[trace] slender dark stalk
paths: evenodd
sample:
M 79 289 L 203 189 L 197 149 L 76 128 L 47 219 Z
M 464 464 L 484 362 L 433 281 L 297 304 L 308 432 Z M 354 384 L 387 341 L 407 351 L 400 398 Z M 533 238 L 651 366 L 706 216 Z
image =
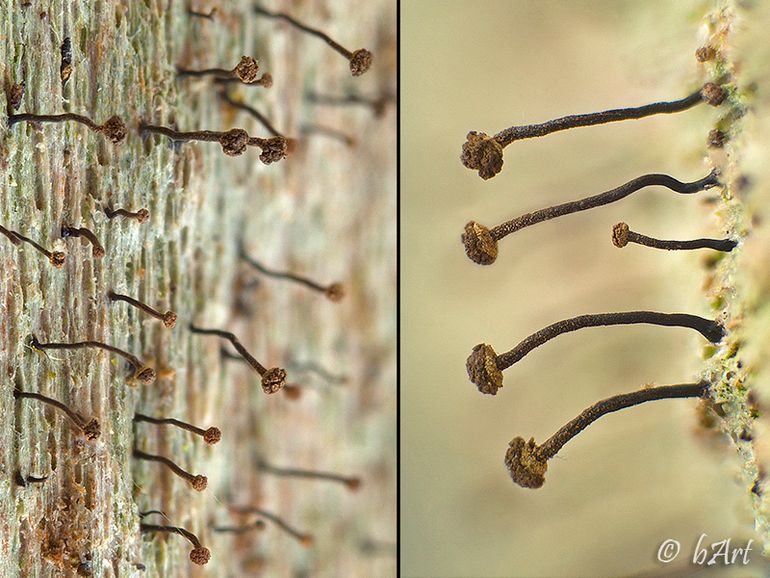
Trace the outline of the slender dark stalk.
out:
M 286 370 L 276 367 L 267 369 L 253 357 L 234 334 L 223 330 L 202 328 L 190 324 L 190 330 L 194 333 L 219 336 L 230 341 L 235 348 L 249 364 L 261 377 L 263 391 L 268 394 L 276 393 L 284 386 L 286 378 Z
M 213 532 L 224 533 L 229 533 L 240 534 L 249 532 L 255 530 L 262 530 L 267 526 L 263 520 L 257 520 L 252 523 L 241 526 L 215 526 L 211 528 Z
M 220 97 L 228 104 L 234 108 L 245 111 L 259 121 L 272 136 L 277 137 L 284 137 L 284 135 L 277 130 L 263 114 L 251 106 L 238 101 L 232 98 L 225 88 L 219 91 Z
M 180 420 L 173 418 L 161 418 L 153 417 L 139 413 L 135 413 L 134 422 L 146 422 L 158 425 L 173 425 L 201 436 L 207 444 L 212 445 L 218 443 L 221 439 L 221 431 L 216 427 L 212 427 L 205 429 L 200 428 Z
M 237 512 L 246 514 L 253 513 L 258 515 L 271 521 L 288 534 L 298 540 L 303 546 L 308 547 L 312 545 L 314 540 L 313 536 L 308 533 L 304 533 L 291 526 L 281 518 L 274 514 L 265 510 L 251 506 L 244 507 L 233 507 L 232 509 Z
M 292 477 L 310 479 L 327 480 L 343 484 L 351 491 L 356 491 L 360 488 L 362 481 L 357 477 L 349 477 L 334 473 L 294 468 L 284 468 L 275 466 L 260 459 L 258 466 L 260 470 L 277 476 Z
M 144 303 L 126 295 L 118 294 L 111 290 L 108 293 L 108 298 L 112 301 L 123 301 L 145 312 L 154 317 L 163 321 L 164 325 L 168 328 L 172 328 L 176 325 L 177 314 L 170 310 L 163 313 L 151 307 Z
M 554 323 L 529 336 L 508 352 L 497 355 L 492 347 L 483 343 L 476 346 L 467 360 L 466 365 L 469 377 L 482 393 L 494 395 L 503 384 L 502 370 L 509 368 L 537 347 L 562 334 L 589 327 L 635 324 L 649 324 L 665 326 L 690 328 L 697 331 L 712 343 L 718 343 L 724 335 L 724 327 L 717 321 L 693 315 L 677 313 L 669 314 L 647 311 L 632 311 L 627 312 L 583 315 Z
M 362 106 L 371 109 L 376 117 L 380 117 L 384 114 L 388 103 L 394 100 L 393 94 L 385 94 L 379 97 L 367 97 L 352 93 L 342 96 L 329 95 L 316 93 L 311 91 L 305 94 L 305 99 L 313 104 L 325 106 L 336 106 L 340 107 L 353 106 Z
M 7 237 L 14 245 L 19 246 L 22 241 L 30 245 L 45 256 L 54 267 L 59 268 L 63 267 L 66 257 L 63 252 L 55 251 L 49 251 L 31 239 L 15 231 L 12 231 L 0 226 L 0 233 Z
M 498 253 L 498 241 L 519 230 L 541 222 L 605 205 L 624 199 L 633 193 L 649 186 L 661 186 L 680 194 L 693 194 L 719 185 L 718 173 L 715 169 L 705 177 L 694 182 L 683 182 L 665 174 L 647 174 L 632 180 L 614 189 L 596 195 L 527 213 L 489 229 L 473 220 L 468 223 L 461 237 L 466 253 L 470 259 L 479 264 L 488 265 L 494 262 Z
M 20 470 L 17 470 L 15 477 L 15 481 L 17 485 L 22 487 L 26 487 L 30 484 L 43 483 L 47 480 L 49 476 L 39 477 L 31 475 L 25 476 L 22 474 Z
M 175 462 L 164 456 L 149 454 L 138 449 L 134 448 L 133 454 L 136 458 L 145 460 L 158 462 L 164 464 L 176 474 L 189 482 L 195 491 L 202 491 L 206 489 L 207 485 L 207 477 L 202 475 L 195 475 L 188 472 L 179 466 Z
M 337 302 L 341 300 L 344 295 L 344 291 L 341 283 L 334 283 L 327 285 L 322 285 L 306 277 L 287 271 L 279 271 L 268 268 L 254 259 L 248 256 L 242 251 L 241 256 L 248 264 L 262 273 L 273 278 L 286 279 L 296 282 L 318 292 L 324 293 L 329 300 Z
M 211 68 L 198 70 L 186 69 L 182 67 L 177 67 L 177 74 L 179 78 L 194 77 L 213 76 L 219 79 L 228 79 L 236 80 L 245 84 L 251 84 L 257 82 L 257 73 L 259 69 L 257 61 L 253 57 L 243 56 L 238 64 L 233 69 Z
M 93 441 L 99 438 L 101 433 L 99 421 L 95 419 L 87 419 L 81 414 L 73 410 L 68 406 L 60 401 L 44 395 L 37 393 L 23 391 L 18 387 L 14 389 L 14 397 L 17 399 L 34 399 L 55 407 L 65 413 L 70 420 L 84 435 L 88 439 Z
M 37 339 L 35 335 L 31 335 L 29 343 L 30 348 L 42 350 L 47 349 L 81 349 L 91 347 L 99 348 L 114 353 L 123 357 L 131 363 L 134 369 L 134 373 L 133 377 L 142 383 L 147 385 L 152 384 L 155 380 L 156 375 L 154 370 L 146 366 L 135 356 L 123 350 L 99 341 L 87 341 L 68 343 L 42 343 Z
M 373 58 L 372 53 L 365 49 L 361 49 L 351 52 L 336 42 L 329 36 L 320 30 L 313 28 L 301 23 L 291 16 L 282 12 L 272 12 L 260 6 L 255 6 L 254 9 L 257 14 L 271 18 L 284 20 L 296 28 L 304 32 L 321 39 L 337 52 L 345 57 L 349 62 L 351 72 L 353 76 L 359 76 L 363 74 L 370 68 Z
M 101 125 L 96 123 L 88 117 L 73 113 L 68 113 L 49 115 L 40 115 L 28 113 L 21 114 L 8 115 L 8 126 L 11 127 L 20 122 L 49 122 L 54 123 L 72 121 L 80 123 L 86 126 L 91 130 L 102 134 L 110 140 L 113 144 L 117 144 L 121 142 L 125 139 L 127 132 L 125 125 L 119 116 L 112 116 Z
M 63 225 L 61 229 L 61 234 L 62 238 L 75 237 L 82 237 L 87 239 L 92 245 L 92 253 L 95 258 L 102 258 L 105 254 L 105 250 L 94 233 L 88 229 L 84 227 L 79 228 Z
M 705 397 L 708 393 L 709 384 L 704 382 L 690 384 L 650 387 L 630 393 L 613 396 L 591 406 L 565 425 L 541 445 L 537 445 L 532 437 L 528 442 L 521 437 L 514 438 L 510 443 L 506 454 L 505 463 L 514 482 L 525 488 L 540 488 L 545 480 L 544 476 L 547 469 L 547 461 L 556 455 L 566 443 L 595 421 L 604 415 L 639 404 L 662 399 L 700 397 Z
M 300 130 L 302 135 L 306 136 L 313 135 L 323 136 L 340 142 L 349 147 L 355 147 L 356 141 L 353 137 L 342 131 L 334 128 L 317 124 L 310 124 L 306 123 L 301 125 Z
M 207 131 L 198 131 L 182 132 L 166 127 L 141 123 L 139 128 L 143 133 L 150 132 L 165 136 L 176 142 L 200 141 L 209 142 L 218 142 L 222 147 L 224 154 L 231 156 L 238 156 L 244 153 L 248 146 L 256 146 L 262 150 L 259 157 L 264 164 L 270 164 L 285 158 L 287 151 L 287 140 L 282 137 L 273 137 L 266 139 L 255 137 L 250 137 L 245 130 L 237 128 L 231 129 L 225 132 Z
M 145 524 L 143 523 L 139 525 L 141 533 L 172 533 L 181 535 L 189 541 L 194 547 L 189 556 L 191 561 L 196 564 L 201 565 L 207 564 L 210 559 L 210 552 L 207 548 L 203 547 L 197 536 L 184 528 L 171 526 Z
M 626 223 L 620 222 L 613 227 L 612 238 L 613 243 L 616 247 L 621 248 L 625 247 L 629 242 L 660 249 L 669 250 L 691 250 L 705 248 L 713 249 L 718 251 L 729 252 L 736 248 L 737 242 L 731 239 L 712 239 L 704 238 L 686 241 L 670 240 L 662 240 L 646 236 L 630 230 Z
M 305 372 L 312 373 L 331 383 L 342 384 L 346 383 L 349 380 L 347 376 L 333 373 L 318 363 L 313 361 L 299 361 L 293 358 L 291 358 L 289 362 L 290 369 L 300 372 Z
M 104 207 L 104 211 L 108 218 L 112 219 L 119 216 L 136 219 L 141 224 L 145 222 L 149 219 L 150 215 L 149 211 L 145 207 L 136 212 L 132 212 L 122 208 L 112 209 L 109 207 Z
M 684 111 L 702 102 L 716 106 L 722 103 L 727 94 L 725 89 L 712 83 L 706 83 L 701 89 L 682 99 L 668 102 L 659 102 L 632 108 L 613 109 L 595 113 L 572 115 L 537 124 L 508 127 L 491 137 L 482 132 L 471 131 L 467 135 L 467 140 L 462 147 L 461 161 L 467 168 L 478 171 L 479 176 L 486 180 L 493 177 L 503 169 L 503 148 L 513 142 L 524 139 L 544 136 L 553 132 L 625 120 L 637 119 L 658 114 L 669 114 Z

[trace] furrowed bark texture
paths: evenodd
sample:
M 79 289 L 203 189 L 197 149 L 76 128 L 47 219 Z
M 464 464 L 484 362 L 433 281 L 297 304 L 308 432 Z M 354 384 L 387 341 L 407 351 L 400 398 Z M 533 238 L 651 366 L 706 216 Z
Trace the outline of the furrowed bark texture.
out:
M 395 90 L 395 10 L 390 2 L 313 1 L 273 4 L 323 28 L 352 48 L 367 46 L 377 58 L 371 71 L 354 81 L 342 57 L 280 23 L 256 18 L 247 1 L 191 2 L 200 11 L 218 8 L 213 21 L 189 16 L 187 1 L 1 1 L 0 6 L 0 68 L 4 89 L 25 81 L 25 93 L 18 112 L 85 114 L 100 123 L 116 113 L 127 123 L 128 137 L 118 147 L 79 124 L 0 124 L 0 224 L 68 254 L 64 268 L 55 269 L 31 247 L 0 240 L 0 514 L 0 577 L 92 574 L 96 576 L 390 575 L 396 568 L 387 546 L 395 536 L 395 112 L 376 119 L 368 110 L 318 108 L 302 101 L 304 91 L 373 93 Z M 262 166 L 255 148 L 237 158 L 225 157 L 217 143 L 171 145 L 167 138 L 139 136 L 139 120 L 187 130 L 245 128 L 253 136 L 270 136 L 252 117 L 223 105 L 210 79 L 176 79 L 176 67 L 234 66 L 242 55 L 254 55 L 276 81 L 271 90 L 242 86 L 235 93 L 267 114 L 288 137 L 299 136 L 301 123 L 315 122 L 341 127 L 357 139 L 355 149 L 322 137 L 309 137 L 283 162 Z M 259 377 L 245 364 L 220 358 L 221 339 L 190 334 L 188 323 L 233 330 L 264 365 L 287 367 L 290 382 L 306 386 L 300 401 L 262 394 Z M 269 524 L 263 532 L 236 536 L 211 532 L 210 524 L 231 525 L 245 521 L 228 513 L 227 504 L 261 505 L 316 536 L 314 547 L 305 550 Z M 25 348 L 25 338 L 33 332 L 43 341 L 101 340 L 132 352 L 159 373 L 155 385 L 129 387 L 124 360 L 99 350 L 54 351 L 48 357 Z M 297 270 L 323 281 L 344 281 L 347 299 L 335 304 L 306 289 L 253 274 L 237 257 L 241 240 L 247 252 L 266 263 Z M 274 463 L 360 474 L 365 486 L 355 495 L 338 486 L 270 477 L 255 468 L 260 456 Z M 102 423 L 102 438 L 87 443 L 60 414 L 31 400 L 13 401 L 14 385 L 58 398 Z M 140 535 L 138 511 L 162 509 L 167 517 L 147 522 L 182 526 L 196 533 L 213 555 L 204 570 L 190 564 L 190 543 L 175 535 Z M 211 449 L 187 432 L 131 421 L 135 411 L 221 427 L 224 439 Z M 198 493 L 159 464 L 132 460 L 132 445 L 167 456 L 189 471 L 209 476 L 208 489 Z M 106 296 L 110 288 L 180 315 L 174 329 Z M 95 259 L 84 239 L 59 239 L 62 223 L 92 228 L 107 251 L 103 259 Z M 348 378 L 346 385 L 334 386 L 292 364 L 313 360 Z M 149 222 L 105 218 L 103 205 L 151 211 Z M 60 44 L 71 37 L 73 72 L 63 90 L 60 78 Z M 22 488 L 14 483 L 15 472 L 51 476 L 45 483 Z M 374 556 L 361 546 L 372 541 L 387 545 Z
M 734 87 L 732 96 L 715 128 L 728 135 L 724 149 L 711 149 L 712 164 L 720 169 L 725 186 L 716 213 L 722 227 L 731 237 L 741 239 L 741 245 L 732 252 L 707 261 L 706 291 L 712 303 L 712 309 L 725 320 L 727 334 L 719 348 L 707 347 L 705 351 L 707 362 L 706 377 L 715 384 L 713 391 L 719 411 L 725 417 L 718 421 L 737 449 L 740 464 L 737 479 L 750 498 L 757 532 L 764 543 L 765 555 L 770 554 L 770 503 L 767 496 L 766 476 L 770 465 L 770 435 L 767 409 L 770 402 L 770 368 L 768 354 L 770 350 L 770 311 L 767 306 L 770 293 L 770 238 L 768 234 L 770 166 L 768 143 L 770 103 L 770 84 L 767 73 L 770 51 L 763 40 L 770 21 L 770 8 L 764 3 L 747 3 L 727 0 L 716 3 L 715 9 L 704 20 L 704 45 L 714 46 L 718 57 L 704 65 L 709 78 L 718 78 Z

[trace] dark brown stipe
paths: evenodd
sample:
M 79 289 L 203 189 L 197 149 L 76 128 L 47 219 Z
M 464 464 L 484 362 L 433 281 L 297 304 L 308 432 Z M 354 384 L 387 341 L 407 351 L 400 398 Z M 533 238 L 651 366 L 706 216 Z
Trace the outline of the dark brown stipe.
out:
M 286 150 L 288 155 L 293 152 L 297 145 L 296 139 L 286 137 L 274 127 L 266 116 L 251 106 L 238 101 L 232 98 L 225 88 L 219 91 L 221 98 L 228 104 L 234 108 L 245 111 L 261 123 L 270 134 L 274 137 L 280 137 L 285 139 L 286 143 Z
M 271 521 L 288 534 L 298 540 L 305 547 L 309 547 L 313 544 L 314 540 L 313 536 L 308 533 L 304 533 L 292 527 L 282 519 L 276 515 L 262 509 L 250 506 L 244 507 L 232 507 L 235 512 L 247 514 L 253 513 L 258 515 Z
M 125 139 L 127 133 L 127 129 L 121 118 L 116 115 L 109 118 L 104 124 L 100 125 L 96 123 L 89 118 L 84 116 L 72 113 L 66 113 L 54 115 L 41 115 L 26 113 L 20 114 L 8 115 L 8 126 L 11 127 L 20 122 L 50 122 L 55 123 L 59 122 L 74 121 L 85 125 L 91 130 L 102 134 L 110 140 L 113 144 L 117 144 L 121 142 Z
M 47 257 L 49 261 L 54 267 L 59 268 L 63 267 L 66 257 L 63 252 L 55 251 L 51 252 L 46 249 L 31 239 L 15 231 L 11 231 L 0 226 L 0 232 L 8 238 L 14 245 L 19 246 L 21 242 L 25 242 Z
M 291 358 L 289 362 L 290 369 L 294 371 L 312 373 L 331 383 L 343 384 L 347 382 L 348 380 L 347 376 L 332 373 L 318 363 L 310 361 L 301 362 Z
M 101 433 L 99 421 L 93 418 L 88 419 L 65 404 L 57 400 L 38 393 L 26 392 L 17 387 L 14 390 L 14 398 L 18 400 L 24 398 L 37 400 L 57 408 L 66 414 L 74 425 L 82 432 L 87 439 L 92 441 L 98 439 Z
M 247 263 L 265 275 L 275 278 L 292 280 L 318 292 L 324 293 L 329 300 L 336 302 L 340 301 L 344 296 L 344 291 L 343 286 L 339 283 L 335 283 L 325 286 L 318 283 L 307 278 L 287 271 L 278 271 L 269 269 L 257 261 L 242 252 L 241 256 Z
M 241 526 L 212 526 L 212 531 L 220 533 L 229 533 L 240 534 L 249 532 L 255 530 L 263 530 L 267 526 L 263 520 L 257 520 L 252 523 Z
M 79 228 L 63 225 L 61 229 L 61 238 L 76 237 L 82 237 L 87 239 L 92 245 L 92 253 L 95 258 L 102 258 L 105 254 L 105 250 L 94 233 L 88 229 L 84 227 Z
M 231 129 L 225 132 L 204 131 L 181 132 L 165 127 L 141 123 L 139 129 L 143 132 L 150 132 L 162 135 L 176 142 L 200 141 L 207 142 L 218 142 L 222 147 L 224 153 L 229 156 L 238 156 L 244 153 L 248 146 L 258 146 L 262 151 L 258 157 L 265 164 L 270 164 L 285 158 L 287 151 L 287 140 L 282 137 L 273 137 L 266 139 L 255 137 L 250 137 L 245 130 L 238 128 Z
M 137 458 L 145 460 L 158 462 L 164 464 L 176 474 L 189 482 L 195 491 L 202 491 L 206 489 L 207 485 L 207 477 L 202 475 L 195 475 L 190 473 L 183 469 L 167 457 L 163 456 L 146 453 L 134 447 L 133 455 Z
M 260 77 L 247 85 L 250 86 L 259 86 L 268 89 L 273 86 L 273 78 L 271 74 L 266 72 Z M 238 78 L 216 78 L 214 82 L 221 85 L 225 85 L 233 83 L 240 83 L 242 84 Z
M 160 510 L 147 510 L 149 511 L 139 512 L 138 516 L 142 519 L 150 515 L 160 515 L 165 518 L 167 518 L 168 517 L 164 511 Z
M 157 418 L 138 413 L 135 413 L 134 422 L 146 422 L 158 425 L 172 425 L 194 433 L 202 437 L 207 444 L 212 445 L 218 443 L 221 439 L 221 432 L 219 428 L 215 427 L 210 427 L 206 429 L 200 428 L 174 418 Z
M 615 246 L 619 248 L 623 248 L 630 242 L 654 248 L 668 250 L 691 250 L 705 248 L 726 252 L 732 251 L 737 245 L 736 241 L 729 239 L 710 239 L 704 238 L 686 241 L 670 240 L 661 240 L 640 234 L 629 229 L 629 227 L 625 222 L 615 224 L 612 231 L 612 241 Z
M 213 68 L 198 70 L 186 69 L 181 67 L 177 67 L 178 77 L 182 78 L 189 77 L 213 76 L 220 79 L 234 79 L 245 84 L 250 84 L 257 81 L 257 75 L 259 68 L 256 59 L 246 56 L 242 56 L 241 60 L 233 69 Z
M 123 301 L 137 308 L 162 321 L 167 328 L 174 328 L 178 317 L 174 312 L 169 310 L 163 313 L 149 306 L 142 302 L 123 294 L 118 294 L 111 290 L 108 293 L 108 298 L 112 301 Z
M 266 394 L 270 394 L 275 393 L 281 390 L 285 384 L 286 376 L 286 370 L 276 367 L 267 369 L 253 357 L 233 333 L 217 329 L 207 329 L 197 327 L 191 323 L 190 330 L 195 333 L 218 336 L 230 341 L 235 348 L 256 372 L 261 376 L 262 388 Z
M 15 481 L 17 485 L 22 487 L 26 487 L 30 484 L 38 483 L 42 483 L 46 481 L 49 476 L 39 477 L 29 475 L 25 477 L 18 469 L 15 475 Z
M 257 14 L 271 18 L 278 19 L 282 19 L 301 31 L 305 32 L 323 40 L 332 48 L 346 58 L 349 62 L 350 69 L 353 76 L 359 76 L 365 73 L 371 66 L 373 59 L 372 53 L 365 49 L 359 49 L 353 52 L 348 50 L 336 42 L 326 34 L 319 30 L 310 27 L 301 23 L 291 16 L 282 12 L 272 12 L 260 6 L 255 6 L 254 9 Z
M 328 106 L 338 106 L 342 107 L 353 106 L 362 106 L 371 109 L 375 116 L 379 118 L 384 115 L 387 108 L 388 103 L 394 100 L 393 95 L 385 94 L 377 98 L 367 97 L 355 94 L 348 94 L 344 96 L 337 96 L 320 94 L 313 92 L 309 92 L 304 96 L 307 101 L 317 105 Z
M 36 336 L 32 335 L 29 341 L 29 346 L 34 349 L 42 350 L 47 349 L 70 349 L 74 350 L 92 347 L 99 348 L 119 355 L 126 359 L 132 364 L 134 371 L 132 378 L 138 380 L 141 384 L 150 385 L 155 381 L 156 375 L 153 369 L 144 365 L 139 358 L 123 350 L 99 341 L 87 341 L 68 343 L 40 343 Z
M 719 185 L 719 173 L 715 170 L 702 179 L 686 183 L 664 174 L 647 174 L 632 180 L 616 188 L 597 195 L 524 214 L 490 229 L 474 221 L 467 223 L 461 237 L 467 256 L 477 264 L 490 265 L 496 260 L 498 253 L 498 242 L 506 236 L 524 228 L 538 223 L 574 213 L 591 209 L 618 201 L 646 187 L 653 186 L 661 186 L 680 194 L 693 194 Z
M 171 526 L 145 524 L 143 523 L 139 525 L 141 533 L 156 533 L 158 532 L 179 534 L 188 540 L 194 547 L 189 556 L 192 562 L 199 565 L 204 565 L 208 563 L 210 559 L 210 551 L 202 545 L 197 536 L 184 528 Z
M 554 323 L 529 336 L 508 352 L 498 355 L 491 346 L 483 343 L 475 346 L 466 363 L 467 371 L 470 379 L 482 393 L 494 395 L 503 385 L 503 376 L 502 371 L 510 367 L 536 348 L 559 335 L 589 327 L 636 324 L 648 324 L 672 327 L 681 327 L 693 329 L 713 343 L 718 343 L 724 337 L 724 327 L 716 321 L 693 315 L 677 313 L 669 314 L 647 311 L 631 311 L 627 312 L 583 315 Z
M 197 11 L 192 9 L 188 9 L 188 14 L 191 16 L 214 21 L 214 17 L 217 11 L 217 7 L 212 7 L 208 13 Z
M 708 395 L 708 382 L 689 384 L 651 387 L 632 392 L 611 397 L 592 405 L 560 429 L 541 445 L 537 445 L 532 437 L 528 442 L 521 437 L 515 437 L 509 444 L 505 459 L 505 464 L 513 481 L 520 486 L 527 488 L 539 488 L 544 484 L 548 460 L 555 456 L 566 443 L 603 415 L 643 403 L 663 399 L 699 397 Z
M 473 131 L 467 134 L 467 140 L 462 147 L 461 161 L 467 168 L 478 171 L 479 176 L 486 180 L 492 178 L 502 170 L 503 162 L 503 149 L 513 142 L 524 139 L 539 137 L 558 131 L 619 121 L 642 118 L 650 115 L 675 113 L 686 110 L 702 102 L 717 106 L 723 102 L 727 95 L 727 90 L 713 83 L 706 83 L 700 90 L 680 100 L 668 102 L 660 102 L 633 108 L 615 109 L 595 113 L 572 115 L 537 124 L 510 127 L 490 137 L 486 133 Z
M 362 483 L 359 477 L 350 477 L 328 472 L 317 471 L 294 468 L 283 468 L 272 465 L 262 460 L 258 461 L 258 467 L 261 471 L 280 476 L 301 478 L 327 480 L 343 484 L 351 491 L 357 491 L 361 486 Z
M 108 218 L 112 219 L 118 216 L 135 219 L 141 224 L 142 224 L 149 220 L 150 214 L 146 208 L 142 208 L 135 212 L 132 212 L 122 208 L 114 209 L 108 207 L 104 207 L 104 211 Z
M 354 147 L 356 144 L 356 140 L 351 136 L 339 130 L 326 126 L 315 124 L 302 124 L 300 127 L 300 131 L 303 136 L 310 136 L 314 135 L 323 136 L 331 139 L 336 140 L 349 147 Z

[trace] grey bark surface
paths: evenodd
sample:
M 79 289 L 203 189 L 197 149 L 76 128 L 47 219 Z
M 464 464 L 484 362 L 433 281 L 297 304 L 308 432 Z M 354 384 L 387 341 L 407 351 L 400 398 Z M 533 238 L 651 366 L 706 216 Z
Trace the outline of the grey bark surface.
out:
M 250 14 L 250 2 L 203 2 L 195 9 L 219 8 L 213 21 L 189 16 L 186 3 L 170 0 L 25 2 L 5 0 L 0 4 L 0 70 L 5 89 L 22 80 L 27 86 L 19 112 L 85 114 L 99 123 L 118 113 L 130 130 L 124 143 L 116 146 L 77 123 L 0 125 L 0 224 L 67 254 L 65 267 L 57 270 L 29 246 L 0 242 L 0 435 L 0 577 L 75 575 L 90 572 L 95 576 L 386 575 L 396 572 L 392 556 L 367 556 L 360 545 L 372 540 L 392 542 L 395 534 L 395 111 L 377 119 L 367 110 L 312 107 L 301 98 L 307 88 L 325 92 L 395 90 L 395 9 L 386 0 L 353 6 L 346 0 L 276 3 L 351 45 L 370 47 L 377 60 L 366 76 L 352 80 L 344 58 L 293 30 Z M 217 143 L 172 145 L 160 136 L 141 138 L 136 125 L 142 120 L 186 130 L 244 128 L 253 136 L 270 136 L 252 117 L 223 105 L 209 79 L 176 80 L 175 67 L 233 66 L 242 55 L 254 55 L 276 81 L 271 89 L 244 87 L 236 91 L 243 100 L 261 108 L 287 136 L 298 136 L 303 120 L 340 126 L 356 136 L 356 148 L 320 138 L 303 139 L 290 157 L 268 167 L 260 163 L 255 149 L 237 158 L 225 157 Z M 221 358 L 219 338 L 190 334 L 188 323 L 232 330 L 265 365 L 287 367 L 290 382 L 304 385 L 301 400 L 262 394 L 258 375 L 242 363 Z M 245 520 L 229 513 L 227 505 L 260 505 L 315 535 L 315 546 L 305 550 L 269 524 L 265 531 L 237 536 L 212 533 L 210 523 L 229 525 Z M 44 341 L 101 340 L 135 354 L 159 373 L 155 385 L 131 387 L 124 360 L 101 350 L 57 351 L 45 356 L 24 346 L 31 332 Z M 302 287 L 256 275 L 238 259 L 239 243 L 263 262 L 296 270 L 322 281 L 344 281 L 348 296 L 338 305 Z M 365 486 L 355 495 L 336 485 L 271 477 L 255 468 L 260 456 L 275 463 L 361 475 Z M 61 414 L 30 400 L 14 401 L 13 386 L 50 395 L 101 421 L 102 438 L 87 443 Z M 189 562 L 190 543 L 174 535 L 140 535 L 138 511 L 161 509 L 168 518 L 151 522 L 187 527 L 213 552 L 210 563 L 201 570 Z M 222 428 L 222 442 L 210 448 L 188 432 L 131 421 L 135 411 Z M 131 459 L 134 442 L 144 451 L 167 455 L 185 469 L 209 476 L 209 487 L 199 494 L 161 465 Z M 110 288 L 180 315 L 173 330 L 127 305 L 107 300 Z M 95 259 L 84 239 L 59 239 L 62 223 L 91 228 L 107 250 L 103 259 Z M 292 371 L 292 361 L 314 361 L 348 378 L 344 386 L 332 386 L 310 373 Z M 105 218 L 103 205 L 151 211 L 149 222 Z M 72 39 L 73 73 L 62 90 L 59 47 L 66 36 Z M 22 488 L 14 483 L 15 472 L 51 476 L 45 483 Z

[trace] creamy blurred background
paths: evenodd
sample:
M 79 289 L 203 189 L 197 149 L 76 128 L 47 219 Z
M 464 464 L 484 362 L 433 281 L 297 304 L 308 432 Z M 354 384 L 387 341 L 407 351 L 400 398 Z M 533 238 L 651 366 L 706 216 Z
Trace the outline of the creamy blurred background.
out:
M 702 289 L 704 253 L 664 252 L 633 245 L 619 251 L 610 242 L 611 225 L 621 220 L 648 236 L 682 239 L 720 235 L 707 200 L 717 198 L 714 191 L 686 197 L 658 187 L 645 189 L 613 205 L 532 226 L 502 240 L 496 264 L 483 268 L 466 259 L 460 240 L 461 229 L 471 218 L 489 227 L 529 211 L 609 190 L 645 173 L 661 172 L 689 182 L 707 175 L 705 138 L 718 113 L 704 105 L 683 113 L 559 133 L 507 146 L 503 172 L 486 183 L 459 163 L 460 148 L 469 129 L 494 133 L 510 125 L 540 122 L 560 116 L 682 98 L 704 81 L 693 53 L 700 46 L 702 17 L 714 4 L 701 1 L 402 1 L 401 260 L 402 271 L 401 414 L 401 569 L 408 576 L 765 576 L 756 542 L 749 557 L 753 564 L 700 568 L 686 564 L 701 533 L 710 542 L 731 538 L 734 548 L 753 538 L 747 495 L 733 480 L 737 464 L 732 447 L 699 427 L 693 400 L 658 401 L 606 416 L 568 444 L 550 464 L 543 489 L 532 491 L 513 485 L 502 462 L 509 441 L 516 435 L 542 442 L 567 421 L 598 400 L 654 382 L 661 385 L 695 380 L 705 340 L 690 330 L 640 326 L 589 329 L 556 338 L 505 372 L 505 386 L 495 397 L 481 395 L 468 380 L 464 363 L 474 344 L 485 341 L 502 353 L 550 322 L 586 313 L 645 309 L 710 315 Z M 659 547 L 668 538 L 682 543 L 680 558 L 665 567 L 655 559 Z

